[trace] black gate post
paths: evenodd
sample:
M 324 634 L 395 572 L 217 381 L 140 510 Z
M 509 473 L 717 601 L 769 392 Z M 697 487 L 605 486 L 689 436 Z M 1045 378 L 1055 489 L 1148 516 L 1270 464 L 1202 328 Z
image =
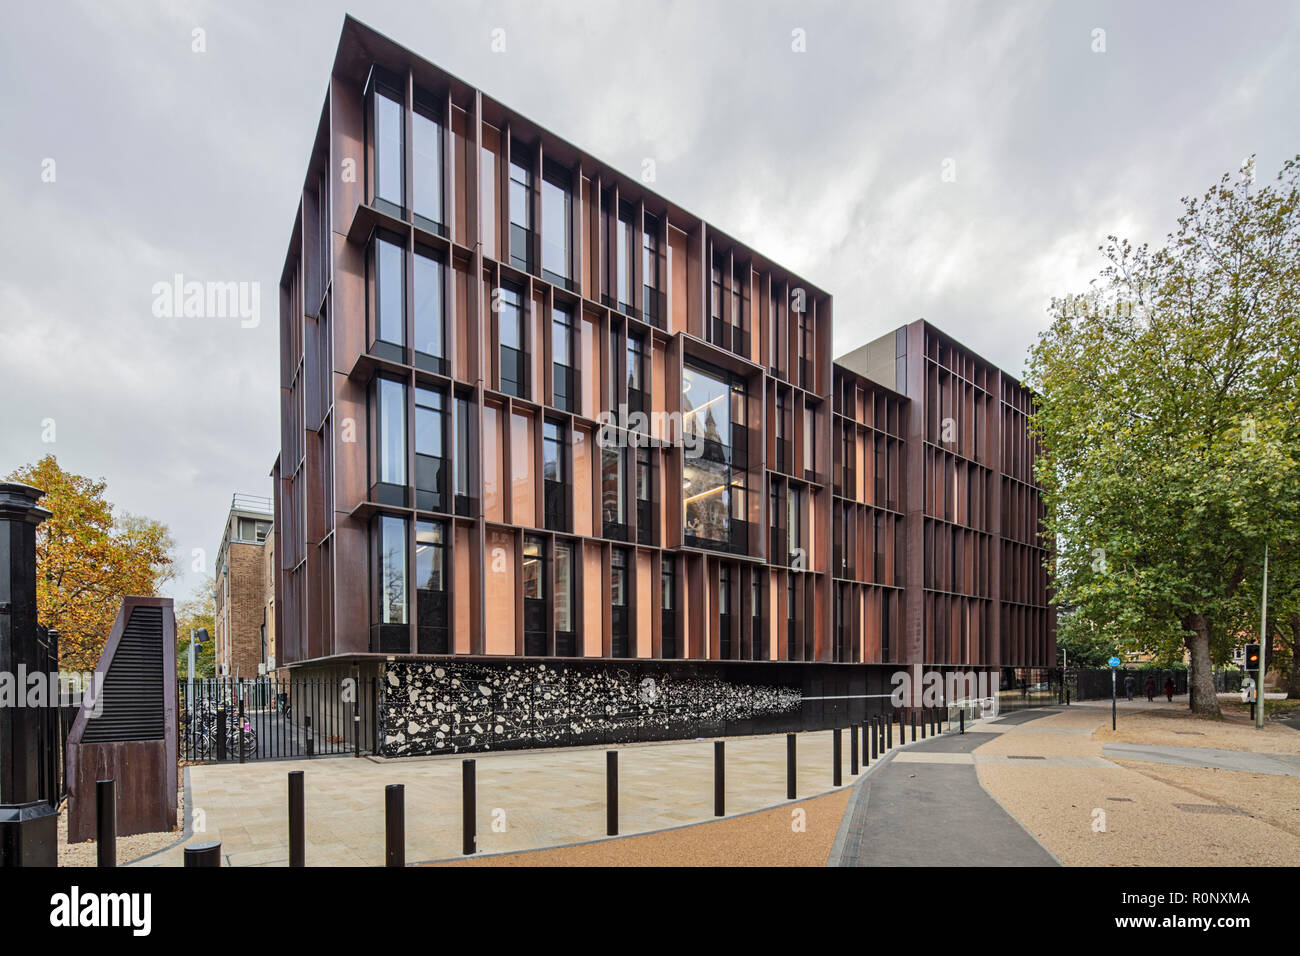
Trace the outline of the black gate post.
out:
M 386 867 L 405 867 L 404 810 L 404 784 L 390 784 L 385 787 L 385 821 Z
M 362 728 L 360 706 L 361 685 L 359 671 L 354 670 L 353 689 L 353 720 L 354 754 L 355 759 L 360 757 L 360 737 Z
M 725 816 L 725 741 L 715 741 L 714 748 L 714 816 Z
M 463 842 L 462 851 L 464 855 L 472 855 L 477 851 L 476 840 L 476 764 L 474 759 L 465 759 L 462 763 L 462 806 Z
M 618 834 L 618 753 L 615 749 L 606 753 L 607 785 L 607 835 L 613 836 Z
M 787 790 L 787 799 L 796 799 L 796 735 L 789 732 L 786 736 Z
M 305 867 L 305 855 L 304 851 L 305 835 L 304 802 L 304 771 L 289 771 L 288 778 L 289 863 L 290 867 Z
M 219 696 L 216 712 L 216 759 L 221 762 L 227 759 L 226 735 L 227 731 L 227 714 L 224 701 Z
M 857 775 L 859 772 L 859 754 L 858 745 L 859 737 L 858 726 L 853 723 L 850 728 L 850 769 L 851 775 Z
M 837 787 L 842 785 L 842 733 L 840 728 L 834 728 L 833 733 L 833 786 Z
M 104 868 L 115 868 L 117 864 L 116 859 L 116 820 L 115 779 L 97 780 L 96 790 L 97 860 L 97 866 Z
M 308 758 L 314 756 L 315 751 L 315 747 L 312 724 L 312 716 L 309 714 L 304 716 L 304 722 L 306 738 L 305 747 L 305 754 Z
M 245 718 L 245 708 L 243 695 L 238 685 L 236 685 L 236 694 L 238 698 L 237 709 L 237 720 L 235 737 L 239 763 L 245 763 L 245 740 L 244 736 Z
M 0 866 L 57 866 L 57 814 L 42 787 L 41 759 L 42 723 L 45 717 L 40 708 L 0 706 L 0 793 Z M 36 593 L 36 527 L 52 513 L 36 504 L 44 492 L 26 484 L 0 482 L 0 671 L 14 676 L 21 671 L 36 671 L 40 662 Z

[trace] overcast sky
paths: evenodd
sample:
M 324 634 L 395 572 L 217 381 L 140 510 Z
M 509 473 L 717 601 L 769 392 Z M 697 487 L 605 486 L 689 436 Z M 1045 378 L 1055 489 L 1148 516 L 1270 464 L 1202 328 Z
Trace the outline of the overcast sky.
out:
M 1055 294 L 1081 290 L 1099 267 L 1097 247 L 1109 232 L 1157 243 L 1174 226 L 1180 195 L 1199 192 L 1254 152 L 1263 177 L 1300 149 L 1300 8 L 1292 3 L 1024 3 L 594 2 L 177 2 L 45 2 L 6 4 L 0 55 L 0 475 L 53 451 L 65 468 L 107 480 L 110 501 L 171 526 L 185 573 L 165 590 L 185 598 L 204 576 L 190 569 L 192 548 L 204 548 L 210 573 L 232 492 L 270 495 L 269 470 L 278 452 L 277 283 L 345 11 L 626 173 L 639 175 L 643 158 L 656 160 L 656 190 L 834 294 L 837 355 L 922 316 L 1016 374 Z M 189 279 L 261 283 L 261 323 L 244 329 L 238 319 L 156 318 L 153 287 L 179 273 Z M 794 30 L 804 30 L 806 53 L 792 50 Z M 504 30 L 505 52 L 490 49 L 495 29 Z M 206 51 L 194 53 L 194 29 L 203 29 Z

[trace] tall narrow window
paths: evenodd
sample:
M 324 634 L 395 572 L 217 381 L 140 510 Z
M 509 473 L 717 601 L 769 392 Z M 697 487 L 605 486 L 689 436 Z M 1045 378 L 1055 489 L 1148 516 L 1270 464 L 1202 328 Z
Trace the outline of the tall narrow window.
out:
M 788 506 L 787 527 L 788 531 L 789 563 L 796 566 L 801 570 L 808 570 L 802 544 L 802 489 L 791 487 L 788 491 Z
M 477 503 L 474 499 L 471 487 L 471 404 L 469 400 L 458 396 L 455 400 L 455 426 L 456 436 L 455 459 L 455 510 L 458 515 L 476 516 L 477 512 Z
M 627 568 L 628 564 L 628 554 L 623 548 L 614 548 L 611 555 L 610 581 L 611 587 L 612 623 L 611 646 L 612 656 L 617 658 L 630 657 Z
M 602 514 L 605 537 L 620 540 L 627 540 L 627 524 L 624 481 L 623 448 L 606 446 L 602 450 Z
M 732 642 L 732 618 L 731 572 L 729 567 L 724 565 L 719 568 L 717 601 L 719 617 L 719 655 L 723 660 L 731 658 Z
M 372 650 L 383 653 L 407 653 L 411 649 L 408 627 L 407 556 L 407 522 L 399 517 L 384 515 L 375 520 L 372 533 L 373 552 L 372 557 Z
M 518 397 L 525 397 L 525 378 L 526 364 L 523 352 L 523 298 L 520 288 L 507 284 L 500 288 L 498 317 L 500 348 L 500 390 Z
M 644 544 L 653 544 L 657 539 L 657 523 L 652 501 L 653 483 L 653 476 L 651 452 L 649 448 L 637 448 L 636 453 L 637 541 Z
M 547 589 L 549 579 L 546 566 L 544 540 L 538 536 L 526 535 L 524 541 L 522 578 L 524 607 L 524 653 L 529 656 L 547 656 L 548 650 Z
M 574 352 L 574 330 L 573 317 L 567 308 L 555 307 L 552 312 L 552 349 L 553 371 L 552 387 L 554 407 L 567 411 L 573 410 L 576 391 L 573 356 Z
M 633 205 L 625 200 L 620 200 L 619 205 L 616 232 L 616 264 L 618 308 L 625 313 L 634 309 L 634 291 L 632 286 L 634 246 L 633 241 L 635 211 Z
M 415 391 L 415 409 L 416 507 L 422 510 L 441 511 L 446 509 L 444 494 L 444 457 L 445 427 L 443 397 L 441 393 L 428 389 L 417 387 Z
M 381 488 L 380 500 L 396 504 L 407 504 L 405 494 L 407 482 L 406 461 L 406 386 L 401 382 L 387 378 L 379 378 L 377 382 L 375 393 L 378 401 L 377 416 L 376 476 L 379 484 L 392 486 L 389 495 Z
M 520 143 L 513 143 L 511 151 L 509 193 L 510 235 L 510 261 L 515 267 L 528 272 L 532 272 L 534 263 L 533 248 L 534 244 L 532 204 L 533 178 L 531 166 L 525 156 L 525 148 Z
M 415 364 L 420 367 L 441 374 L 445 373 L 444 296 L 444 264 L 429 251 L 417 246 L 414 261 L 413 287 Z
M 575 625 L 572 608 L 573 599 L 572 568 L 572 546 L 565 542 L 557 540 L 554 546 L 554 626 L 556 641 L 556 655 L 568 657 L 576 655 L 575 638 Z
M 417 652 L 424 654 L 445 654 L 449 652 L 445 525 L 441 522 L 418 521 L 416 525 L 416 600 Z
M 399 212 L 405 207 L 404 178 L 404 93 L 398 85 L 398 79 L 376 70 L 372 73 L 370 92 L 366 102 L 370 113 L 371 142 L 373 149 L 373 197 L 376 206 Z
M 396 361 L 405 361 L 404 272 L 405 252 L 400 239 L 380 232 L 371 243 L 368 267 L 370 283 L 370 324 L 373 352 Z
M 661 657 L 674 659 L 677 655 L 677 622 L 675 592 L 675 566 L 672 558 L 665 553 L 662 558 L 661 575 L 661 594 L 660 598 L 661 616 Z
M 544 424 L 543 449 L 544 505 L 544 525 L 547 529 L 565 531 L 569 530 L 567 501 L 568 491 L 568 480 L 566 458 L 566 427 L 561 423 L 548 420 Z
M 626 338 L 627 383 L 628 393 L 628 408 L 630 412 L 643 411 L 647 409 L 645 393 L 645 373 L 644 340 L 640 335 L 628 334 Z
M 660 290 L 659 261 L 659 219 L 646 213 L 643 224 L 642 263 L 643 298 L 643 316 L 647 322 L 662 328 L 663 322 L 662 296 Z
M 413 119 L 413 210 L 417 217 L 425 221 L 420 224 L 440 234 L 445 234 L 443 208 L 442 129 L 439 119 L 441 111 L 429 101 L 426 95 L 417 91 Z
M 571 173 L 566 169 L 548 161 L 544 167 L 541 190 L 542 196 L 542 277 L 548 281 L 566 288 L 570 288 L 571 268 L 571 200 L 570 195 Z

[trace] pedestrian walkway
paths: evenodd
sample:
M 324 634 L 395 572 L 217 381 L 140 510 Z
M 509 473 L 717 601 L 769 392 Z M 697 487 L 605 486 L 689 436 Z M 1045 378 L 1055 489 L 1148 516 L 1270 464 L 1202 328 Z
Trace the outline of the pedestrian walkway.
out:
M 1053 712 L 1049 710 L 1019 711 L 997 719 L 975 723 L 966 734 L 951 733 L 919 741 L 892 753 L 868 772 L 856 788 L 827 865 L 839 866 L 1055 866 L 1059 862 L 981 787 L 976 771 L 977 750 L 1004 731 Z
M 1300 755 L 1288 754 L 1268 754 L 1195 747 L 1158 746 L 1124 743 L 1105 743 L 1102 749 L 1103 756 L 1109 758 L 1167 764 L 1179 766 L 1276 775 L 1300 776 Z
M 221 841 L 224 866 L 288 865 L 287 772 L 304 770 L 306 865 L 382 865 L 384 858 L 384 787 L 395 782 L 405 786 L 406 858 L 409 863 L 459 858 L 462 850 L 462 761 L 464 754 L 389 760 L 365 757 L 195 766 L 189 768 L 189 802 L 202 829 L 185 842 Z M 565 748 L 476 754 L 479 854 L 514 852 L 582 843 L 606 837 L 606 749 L 619 750 L 620 834 L 648 833 L 713 820 L 713 741 L 701 740 L 638 744 L 612 748 Z M 726 742 L 726 809 L 729 817 L 786 804 L 786 735 L 729 738 Z M 832 731 L 798 734 L 797 796 L 804 800 L 833 790 Z M 151 866 L 182 865 L 184 846 L 176 846 L 139 862 Z M 842 784 L 851 784 L 848 731 L 843 731 Z

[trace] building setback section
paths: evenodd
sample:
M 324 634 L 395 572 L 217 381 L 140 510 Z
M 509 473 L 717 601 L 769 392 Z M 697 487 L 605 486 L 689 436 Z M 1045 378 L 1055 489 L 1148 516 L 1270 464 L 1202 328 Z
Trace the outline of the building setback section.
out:
M 661 682 L 689 664 L 694 709 L 708 662 L 792 662 L 814 666 L 928 664 L 975 669 L 1049 667 L 1056 656 L 1027 421 L 1031 397 L 1016 381 L 922 321 L 832 362 L 832 296 L 351 18 L 346 18 L 281 279 L 281 448 L 274 476 L 277 664 L 342 670 L 404 659 L 384 675 L 414 693 L 425 663 L 475 667 L 567 659 L 656 661 Z M 759 687 L 749 699 L 784 701 L 780 692 Z M 752 686 L 750 672 L 723 682 Z

